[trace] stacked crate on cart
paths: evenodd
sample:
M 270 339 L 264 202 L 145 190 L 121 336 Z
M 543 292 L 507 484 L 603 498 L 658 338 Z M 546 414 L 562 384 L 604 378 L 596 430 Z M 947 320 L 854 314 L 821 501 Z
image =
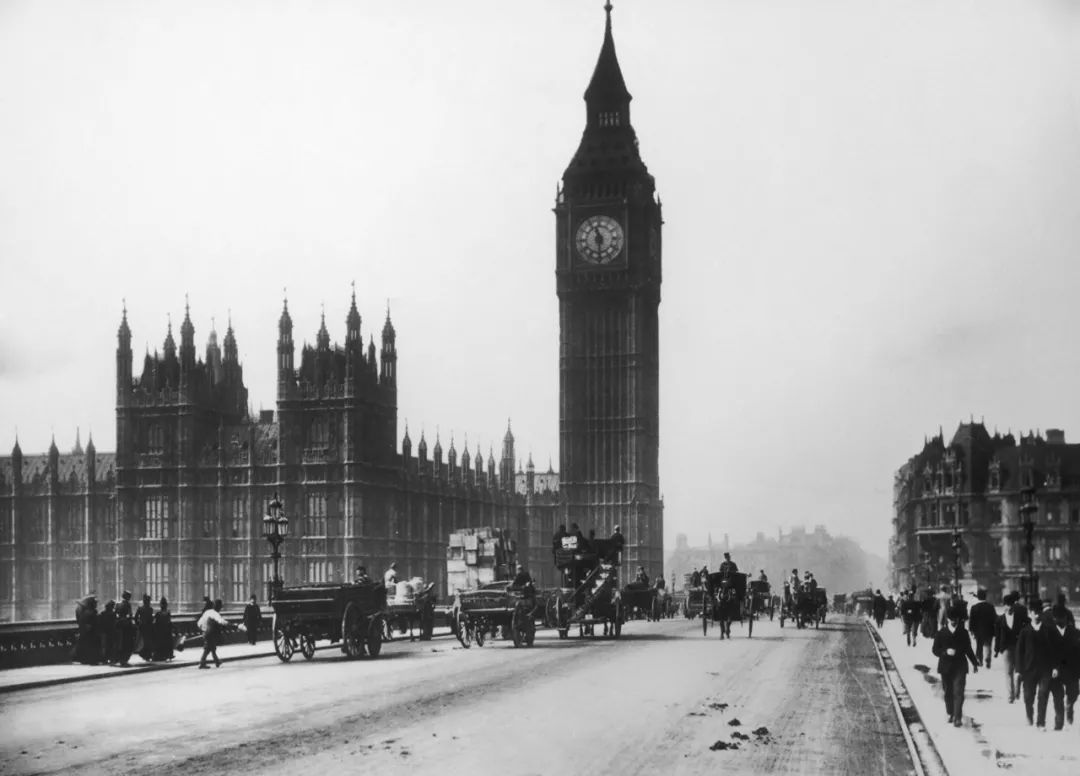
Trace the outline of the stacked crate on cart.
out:
M 483 585 L 509 577 L 516 559 L 516 549 L 512 540 L 505 539 L 499 529 L 488 527 L 458 529 L 450 534 L 447 550 L 447 592 L 452 595 L 455 591 L 476 589 Z

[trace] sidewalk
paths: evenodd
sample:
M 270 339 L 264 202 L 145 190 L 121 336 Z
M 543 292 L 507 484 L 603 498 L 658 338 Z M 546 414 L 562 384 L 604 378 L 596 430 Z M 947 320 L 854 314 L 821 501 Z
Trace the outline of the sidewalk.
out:
M 202 654 L 202 643 L 175 652 L 173 661 L 145 663 L 138 655 L 133 655 L 128 667 L 101 665 L 94 666 L 77 663 L 56 664 L 0 670 L 0 694 L 9 692 L 70 683 L 95 680 L 124 675 L 197 666 Z M 218 655 L 223 664 L 229 662 L 275 656 L 273 644 L 268 638 L 264 638 L 254 645 L 246 643 L 226 644 L 218 647 Z M 326 641 L 318 641 L 315 650 L 340 650 L 340 646 Z M 433 631 L 436 638 L 451 637 L 450 629 L 437 626 Z M 408 636 L 397 636 L 391 641 L 383 644 L 409 643 Z M 304 660 L 298 651 L 293 660 Z
M 879 632 L 933 742 L 950 774 L 954 776 L 1007 769 L 1014 774 L 1037 774 L 1041 776 L 1075 775 L 1080 772 L 1080 720 L 1058 732 L 1052 731 L 1053 721 L 1052 701 L 1048 708 L 1049 732 L 1041 732 L 1027 724 L 1022 700 L 1009 705 L 1003 660 L 993 659 L 991 668 L 968 674 L 964 706 L 964 727 L 956 728 L 948 724 L 931 640 L 920 637 L 915 647 L 906 645 L 900 620 L 887 620 Z

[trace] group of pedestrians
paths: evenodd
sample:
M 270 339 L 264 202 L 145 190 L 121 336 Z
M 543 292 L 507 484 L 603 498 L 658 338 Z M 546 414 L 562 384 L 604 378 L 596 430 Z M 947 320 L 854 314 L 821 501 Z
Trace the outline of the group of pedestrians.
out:
M 127 666 L 133 654 L 137 654 L 145 661 L 167 661 L 173 658 L 173 637 L 171 615 L 167 599 L 162 597 L 159 602 L 159 607 L 155 612 L 149 594 L 143 595 L 142 606 L 132 609 L 131 592 L 124 590 L 119 603 L 109 599 L 99 612 L 97 596 L 92 593 L 78 602 L 74 611 L 78 632 L 73 658 L 77 662 L 90 665 L 104 664 Z
M 1034 600 L 1030 611 L 1022 604 L 1018 593 L 1010 592 L 1003 600 L 1006 609 L 999 614 L 982 589 L 968 612 L 961 602 L 953 601 L 946 611 L 945 624 L 934 636 L 932 651 L 937 658 L 948 722 L 961 727 L 967 675 L 982 668 L 990 670 L 995 658 L 1000 658 L 1006 679 L 1008 703 L 1022 702 L 1028 724 L 1046 731 L 1048 707 L 1052 701 L 1054 712 L 1054 730 L 1059 731 L 1074 723 L 1074 709 L 1080 690 L 1080 633 L 1062 594 L 1052 606 L 1045 607 L 1039 599 Z M 909 632 L 909 619 L 905 616 L 905 633 Z M 915 644 L 913 635 L 908 643 Z
M 168 600 L 162 596 L 155 611 L 150 594 L 144 594 L 140 607 L 133 609 L 131 592 L 124 590 L 119 603 L 110 599 L 99 612 L 97 594 L 90 593 L 76 604 L 75 616 L 78 632 L 72 660 L 89 665 L 106 664 L 127 667 L 133 655 L 137 655 L 145 662 L 166 662 L 174 659 L 175 635 Z M 222 600 L 212 601 L 205 596 L 198 626 L 206 647 L 201 662 L 203 668 L 209 656 L 220 664 L 215 651 L 225 630 L 233 628 L 221 614 Z M 244 628 L 250 644 L 255 644 L 263 617 L 256 596 L 252 595 L 243 615 Z

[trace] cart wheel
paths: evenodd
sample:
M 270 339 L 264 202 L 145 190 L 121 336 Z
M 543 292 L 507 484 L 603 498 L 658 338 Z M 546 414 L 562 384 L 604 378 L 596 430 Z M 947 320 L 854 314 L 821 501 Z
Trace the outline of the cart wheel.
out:
M 381 651 L 383 633 L 385 626 L 385 620 L 381 617 L 377 615 L 372 617 L 367 628 L 366 645 L 368 655 L 373 658 L 378 656 Z
M 482 647 L 484 644 L 487 626 L 489 628 L 487 621 L 480 621 L 474 628 L 474 641 L 478 647 Z
M 524 639 L 525 623 L 528 613 L 520 606 L 514 609 L 510 628 L 512 640 L 514 647 L 518 648 L 524 645 Z
M 294 654 L 295 648 L 291 638 L 286 632 L 283 625 L 279 624 L 276 613 L 273 622 L 273 639 L 275 652 L 281 661 L 285 662 L 289 662 Z
M 303 634 L 300 638 L 300 649 L 303 655 L 306 660 L 313 660 L 315 653 L 315 638 L 310 634 Z
M 534 643 L 536 631 L 535 621 L 530 617 L 526 622 L 526 627 L 523 633 L 523 639 L 525 647 L 532 647 Z
M 703 635 L 707 635 L 709 620 L 709 615 L 704 609 L 701 614 L 702 626 Z
M 456 628 L 458 640 L 464 648 L 468 649 L 472 643 L 472 625 L 463 613 L 459 611 L 456 620 Z
M 748 624 L 748 638 L 752 636 L 753 625 L 755 617 L 752 613 L 748 619 L 747 626 Z
M 614 619 L 611 622 L 611 633 L 613 638 L 616 639 L 620 638 L 623 617 L 624 613 L 621 601 L 616 603 Z
M 351 601 L 346 607 L 342 620 L 342 650 L 350 658 L 362 657 L 364 652 L 364 644 L 363 619 L 360 615 L 358 607 Z

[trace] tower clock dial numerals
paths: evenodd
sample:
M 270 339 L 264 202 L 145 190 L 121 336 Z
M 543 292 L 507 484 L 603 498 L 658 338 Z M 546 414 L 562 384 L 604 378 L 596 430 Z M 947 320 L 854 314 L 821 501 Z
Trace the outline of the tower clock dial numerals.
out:
M 578 226 L 575 238 L 576 249 L 580 258 L 589 263 L 603 265 L 612 262 L 622 250 L 624 239 L 623 231 L 620 225 L 614 218 L 604 215 L 590 216 Z

